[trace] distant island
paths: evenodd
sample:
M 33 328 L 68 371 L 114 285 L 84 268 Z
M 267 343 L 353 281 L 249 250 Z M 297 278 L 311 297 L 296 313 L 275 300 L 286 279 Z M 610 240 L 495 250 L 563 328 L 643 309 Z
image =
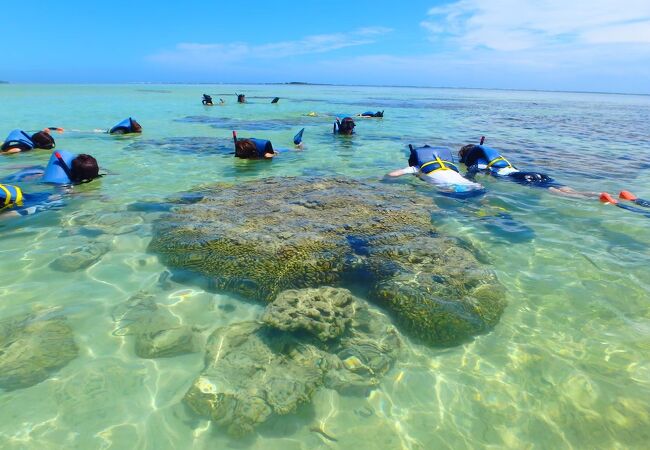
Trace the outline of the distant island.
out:
M 0 84 L 9 84 L 9 81 L 6 81 L 0 80 Z

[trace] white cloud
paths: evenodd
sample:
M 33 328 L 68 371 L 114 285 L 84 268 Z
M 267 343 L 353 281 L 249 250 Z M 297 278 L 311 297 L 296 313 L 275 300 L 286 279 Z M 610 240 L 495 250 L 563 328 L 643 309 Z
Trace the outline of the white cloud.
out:
M 429 18 L 420 24 L 432 33 L 432 39 L 444 39 L 450 36 L 463 48 L 485 48 L 502 51 L 515 51 L 544 46 L 569 43 L 578 44 L 650 43 L 650 1 L 646 0 L 535 0 L 462 0 L 439 7 L 431 8 L 428 13 Z
M 374 43 L 377 38 L 392 31 L 391 29 L 382 27 L 365 27 L 351 32 L 315 35 L 307 36 L 299 40 L 291 41 L 284 41 L 259 45 L 252 45 L 243 42 L 203 44 L 199 43 L 181 43 L 176 45 L 174 49 L 160 52 L 149 56 L 148 59 L 155 62 L 167 64 L 182 64 L 195 67 L 206 66 L 243 60 L 260 59 L 273 59 L 306 54 L 324 53 L 348 47 L 364 45 Z

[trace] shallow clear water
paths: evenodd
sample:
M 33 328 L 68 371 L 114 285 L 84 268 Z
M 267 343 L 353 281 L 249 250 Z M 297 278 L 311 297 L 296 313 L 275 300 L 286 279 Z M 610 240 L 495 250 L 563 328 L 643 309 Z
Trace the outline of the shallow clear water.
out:
M 0 132 L 58 126 L 68 130 L 57 138 L 57 148 L 93 154 L 110 174 L 99 181 L 77 187 L 64 208 L 0 223 L 0 319 L 33 311 L 67 316 L 81 355 L 45 381 L 24 389 L 0 392 L 0 448 L 216 448 L 227 446 L 250 448 L 481 448 L 491 446 L 514 448 L 643 448 L 650 437 L 650 263 L 648 218 L 598 201 L 558 197 L 543 191 L 492 179 L 481 179 L 489 191 L 484 197 L 460 201 L 441 197 L 414 178 L 399 181 L 434 197 L 440 209 L 432 213 L 432 222 L 444 232 L 472 242 L 506 285 L 509 305 L 494 331 L 462 346 L 437 350 L 410 343 L 403 357 L 369 397 L 344 396 L 326 389 L 318 393 L 312 405 L 261 427 L 256 434 L 237 443 L 207 421 L 190 416 L 178 403 L 202 367 L 202 353 L 147 361 L 134 355 L 132 337 L 116 334 L 115 311 L 133 294 L 146 290 L 182 322 L 202 327 L 205 337 L 217 326 L 257 318 L 263 306 L 164 279 L 165 267 L 146 251 L 155 214 L 120 216 L 101 235 L 94 222 L 106 223 L 135 200 L 163 200 L 166 196 L 214 181 L 237 182 L 279 175 L 342 175 L 378 180 L 386 171 L 406 165 L 405 144 L 430 142 L 457 148 L 484 135 L 516 165 L 550 173 L 556 180 L 580 190 L 618 192 L 624 188 L 648 199 L 650 96 L 466 90 L 311 86 L 89 86 L 0 86 Z M 235 160 L 230 153 L 231 131 L 272 139 L 275 147 L 289 146 L 294 133 L 305 126 L 306 151 L 284 153 L 269 163 Z M 111 249 L 93 266 L 71 273 L 56 272 L 49 264 L 63 253 L 93 240 L 109 244 Z M 308 112 L 353 114 L 367 110 L 386 109 L 385 120 L 357 120 L 357 135 L 349 139 L 334 139 L 329 118 L 304 116 Z M 0 158 L 0 179 L 25 166 L 45 164 L 50 152 L 36 151 Z M 131 114 L 145 127 L 142 137 L 113 137 L 92 131 L 107 128 Z M 226 99 L 226 106 L 204 107 L 199 102 L 203 92 Z M 251 104 L 236 105 L 233 92 L 245 92 Z M 28 192 L 47 189 L 34 182 L 22 186 Z M 496 211 L 509 214 L 509 221 L 493 217 Z M 312 430 L 321 427 L 335 442 Z M 282 98 L 277 106 L 269 103 L 274 95 Z

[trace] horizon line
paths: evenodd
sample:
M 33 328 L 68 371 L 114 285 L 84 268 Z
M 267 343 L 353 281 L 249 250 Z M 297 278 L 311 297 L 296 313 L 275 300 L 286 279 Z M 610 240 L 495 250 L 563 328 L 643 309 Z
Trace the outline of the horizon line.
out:
M 36 85 L 40 84 L 45 85 L 111 85 L 252 85 L 312 86 L 356 87 L 410 88 L 421 89 L 446 89 L 500 91 L 527 92 L 567 93 L 586 94 L 624 95 L 643 96 L 650 96 L 650 93 L 634 92 L 594 91 L 567 90 L 555 89 L 513 88 L 483 87 L 449 86 L 402 85 L 396 84 L 347 84 L 293 81 L 287 82 L 193 82 L 181 81 L 177 82 L 171 81 L 140 81 L 116 82 L 15 82 L 0 80 L 0 85 Z

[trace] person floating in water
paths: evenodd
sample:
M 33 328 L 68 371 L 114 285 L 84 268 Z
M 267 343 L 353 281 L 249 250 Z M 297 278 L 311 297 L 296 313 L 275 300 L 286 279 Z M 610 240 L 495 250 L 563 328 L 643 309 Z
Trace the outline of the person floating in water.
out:
M 109 130 L 109 134 L 121 135 L 125 134 L 142 133 L 142 126 L 133 118 L 129 117 L 129 118 L 123 120 L 114 126 Z
M 279 149 L 275 150 L 272 145 L 271 141 L 262 139 L 250 138 L 239 139 L 237 136 L 236 131 L 232 131 L 235 148 L 235 157 L 246 159 L 269 159 L 274 157 L 281 152 L 288 151 L 288 149 Z M 302 137 L 304 132 L 304 127 L 294 136 L 293 141 L 295 148 L 301 150 L 303 149 Z
M 97 161 L 93 156 L 85 154 L 74 154 L 64 150 L 53 152 L 46 167 L 39 166 L 26 168 L 17 173 L 5 178 L 2 181 L 6 183 L 17 183 L 29 181 L 40 181 L 46 183 L 60 185 L 70 185 L 88 182 L 100 177 L 99 168 Z
M 236 94 L 237 96 L 237 102 L 240 103 L 246 103 L 246 99 L 244 94 Z
M 40 180 L 45 183 L 60 185 L 69 185 L 88 182 L 99 177 L 99 169 L 96 159 L 90 155 L 82 154 L 76 155 L 62 150 L 53 152 L 46 168 L 28 168 L 8 178 L 14 181 Z M 58 194 L 52 194 L 44 192 L 29 194 L 24 192 L 18 185 L 1 183 L 0 188 L 0 215 L 3 219 L 14 216 L 24 216 L 63 206 L 62 196 Z
M 30 135 L 22 130 L 16 129 L 11 131 L 0 148 L 2 153 L 9 154 L 32 150 L 33 149 L 51 149 L 55 148 L 55 142 L 50 132 L 50 127 Z M 63 130 L 59 128 L 53 128 L 62 132 Z
M 202 104 L 206 106 L 213 106 L 212 96 L 211 98 L 211 96 L 207 94 L 203 94 Z
M 24 193 L 18 185 L 0 184 L 0 221 L 12 217 L 31 215 L 45 210 L 63 206 L 61 195 L 42 192 L 30 194 Z
M 409 144 L 410 153 L 409 160 L 409 167 L 393 171 L 387 174 L 389 177 L 397 177 L 408 174 L 412 174 L 417 176 L 421 179 L 434 184 L 444 192 L 453 195 L 459 195 L 464 196 L 480 194 L 484 192 L 483 186 L 462 176 L 454 163 L 451 149 L 437 146 L 433 147 L 428 145 L 416 148 Z
M 341 121 L 337 116 L 333 126 L 333 133 L 343 135 L 350 135 L 354 134 L 354 129 L 356 125 L 354 121 L 351 117 L 344 117 Z
M 575 197 L 598 197 L 600 193 L 594 192 L 580 192 L 572 188 L 556 182 L 547 174 L 536 172 L 522 171 L 513 165 L 495 149 L 483 145 L 485 138 L 481 136 L 480 145 L 471 144 L 463 146 L 459 152 L 459 156 L 460 162 L 465 164 L 468 168 L 468 173 L 474 175 L 478 173 L 488 174 L 499 178 L 503 178 L 511 180 L 521 184 L 545 188 L 551 192 L 560 195 Z
M 384 111 L 382 110 L 383 111 L 378 111 L 374 113 L 371 111 L 367 111 L 363 113 L 359 114 L 357 114 L 357 117 L 366 118 L 383 118 L 384 116 Z

